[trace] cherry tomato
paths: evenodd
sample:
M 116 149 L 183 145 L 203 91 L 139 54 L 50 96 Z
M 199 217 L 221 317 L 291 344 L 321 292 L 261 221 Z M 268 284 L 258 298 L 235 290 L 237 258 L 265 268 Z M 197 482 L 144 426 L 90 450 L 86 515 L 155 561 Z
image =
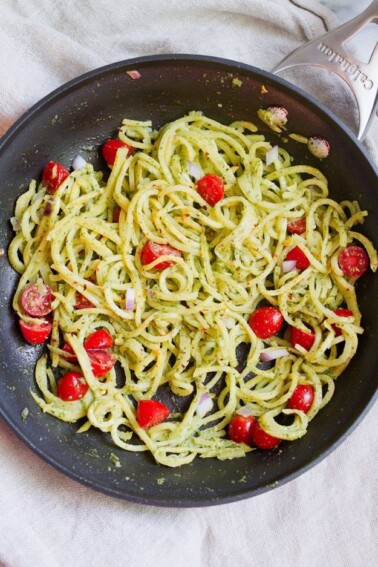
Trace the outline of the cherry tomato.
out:
M 307 414 L 313 403 L 314 397 L 314 389 L 311 385 L 305 384 L 299 384 L 294 391 L 291 397 L 288 402 L 288 408 L 293 409 L 300 410 Z
M 302 346 L 305 350 L 310 350 L 310 349 L 314 343 L 315 339 L 315 334 L 310 329 L 307 333 L 295 327 L 291 327 L 291 334 L 290 339 L 294 349 L 296 345 Z
M 34 322 L 26 321 L 20 319 L 19 322 L 20 328 L 23 336 L 26 341 L 31 344 L 41 344 L 47 339 L 51 332 L 52 328 L 51 322 L 44 320 L 39 320 Z
M 69 175 L 69 171 L 61 164 L 57 162 L 51 161 L 45 165 L 42 174 L 42 181 L 45 186 L 48 193 L 50 194 L 54 194 L 63 182 Z
M 95 349 L 102 349 L 111 348 L 113 345 L 113 340 L 109 332 L 105 329 L 99 329 L 88 335 L 84 342 L 84 347 L 86 350 Z
M 196 184 L 197 186 L 197 190 L 200 195 L 209 205 L 214 206 L 218 202 L 224 197 L 224 184 L 222 178 L 217 175 L 213 174 L 208 174 L 198 180 Z
M 118 149 L 127 147 L 128 149 L 127 155 L 133 154 L 134 148 L 118 139 L 110 139 L 105 142 L 102 147 L 102 155 L 104 159 L 108 166 L 113 166 L 115 161 Z
M 78 400 L 84 397 L 88 390 L 88 385 L 82 375 L 76 372 L 68 372 L 59 379 L 57 385 L 57 391 L 58 397 L 64 401 L 73 401 Z
M 62 350 L 65 352 L 64 357 L 68 362 L 76 362 L 77 360 L 77 358 L 72 348 L 69 344 L 65 342 L 62 347 Z
M 115 356 L 110 352 L 106 350 L 97 350 L 93 349 L 87 351 L 91 364 L 92 371 L 95 377 L 100 378 L 106 375 L 113 367 L 116 361 Z
M 252 416 L 248 416 L 236 415 L 231 420 L 228 427 L 228 437 L 233 441 L 237 443 L 244 443 L 248 445 L 252 445 L 253 439 L 253 430 L 256 423 L 256 419 Z
M 284 319 L 280 311 L 276 308 L 272 306 L 264 306 L 255 310 L 251 315 L 248 322 L 250 327 L 258 338 L 265 339 L 275 335 L 281 328 L 284 322 Z
M 181 257 L 181 252 L 178 250 L 168 245 L 161 245 L 153 242 L 149 240 L 144 246 L 141 252 L 141 261 L 143 265 L 149 264 L 161 256 L 166 255 Z M 174 261 L 166 260 L 157 264 L 154 268 L 158 270 L 163 270 L 172 265 Z
M 310 266 L 310 262 L 304 252 L 297 246 L 296 246 L 287 253 L 286 260 L 297 262 L 296 263 L 296 268 L 301 271 L 302 271 L 309 267 Z
M 267 450 L 271 449 L 277 446 L 282 440 L 269 434 L 263 430 L 258 421 L 257 421 L 254 427 L 253 432 L 253 443 L 257 448 Z
M 368 270 L 369 266 L 369 258 L 366 252 L 363 248 L 359 246 L 352 245 L 347 247 L 342 250 L 339 256 L 338 262 L 341 269 L 346 276 L 356 277 L 360 277 Z
M 162 422 L 169 416 L 170 412 L 168 408 L 163 404 L 157 401 L 153 400 L 141 400 L 138 404 L 136 413 L 136 417 L 139 425 L 143 428 L 148 428 L 154 425 L 156 425 Z
M 32 317 L 44 317 L 52 311 L 51 305 L 54 298 L 53 292 L 49 286 L 45 284 L 35 283 L 31 283 L 26 286 L 22 292 L 20 299 L 21 305 L 26 314 Z
M 297 235 L 303 234 L 306 230 L 306 218 L 304 217 L 300 217 L 302 218 L 297 218 L 289 221 L 287 224 L 287 229 L 290 234 L 299 234 Z
M 83 309 L 87 309 L 95 307 L 94 304 L 79 292 L 76 292 L 76 300 L 75 309 L 79 310 Z
M 344 308 L 338 308 L 334 310 L 335 314 L 341 317 L 349 317 L 354 315 L 352 311 L 348 309 Z M 340 328 L 336 324 L 332 324 L 332 329 L 334 330 L 335 334 L 336 337 L 341 336 L 342 332 Z

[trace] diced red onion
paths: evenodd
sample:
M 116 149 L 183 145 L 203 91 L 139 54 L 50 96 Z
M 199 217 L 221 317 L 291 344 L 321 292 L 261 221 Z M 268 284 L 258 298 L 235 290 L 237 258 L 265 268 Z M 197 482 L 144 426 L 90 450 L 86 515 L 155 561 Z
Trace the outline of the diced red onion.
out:
M 307 146 L 310 152 L 316 157 L 320 159 L 323 159 L 329 156 L 330 150 L 330 143 L 324 137 L 320 136 L 311 136 L 308 140 Z
M 202 418 L 211 410 L 213 406 L 213 402 L 209 394 L 205 393 L 206 394 L 202 394 L 197 405 L 196 410 L 197 415 Z
M 83 169 L 87 164 L 87 163 L 84 159 L 79 153 L 73 160 L 72 163 L 72 168 L 75 170 Z
M 272 163 L 277 159 L 278 159 L 278 145 L 274 145 L 266 154 L 266 165 L 268 166 Z
M 130 70 L 132 71 L 127 71 L 127 74 L 131 77 L 129 78 L 135 79 L 139 79 L 141 76 L 140 72 L 136 70 Z
M 267 351 L 262 351 L 260 354 L 260 360 L 264 362 L 272 361 L 287 355 L 289 354 L 288 350 L 284 348 L 274 348 L 276 349 L 265 350 Z
M 237 414 L 244 417 L 252 416 L 252 412 L 249 407 L 245 405 L 246 406 L 243 406 L 236 411 L 236 415 Z
M 283 272 L 286 273 L 287 273 L 295 269 L 296 267 L 297 261 L 295 260 L 284 260 L 282 264 Z
M 134 288 L 128 288 L 126 292 L 126 310 L 133 310 L 135 307 L 136 296 Z
M 194 180 L 197 180 L 204 176 L 204 174 L 202 170 L 199 165 L 198 165 L 193 162 L 188 160 L 187 163 L 189 175 L 190 175 L 196 179 Z

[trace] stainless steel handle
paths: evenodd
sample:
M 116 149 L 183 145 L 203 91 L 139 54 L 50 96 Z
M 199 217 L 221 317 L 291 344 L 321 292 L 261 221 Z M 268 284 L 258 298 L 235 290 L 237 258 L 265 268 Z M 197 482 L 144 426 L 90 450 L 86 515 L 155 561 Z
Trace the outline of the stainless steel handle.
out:
M 354 95 L 359 109 L 359 122 L 358 139 L 362 140 L 366 134 L 378 107 L 378 41 L 368 63 L 361 63 L 349 53 L 345 47 L 345 43 L 366 27 L 371 22 L 378 24 L 378 0 L 374 0 L 365 11 L 356 17 L 333 30 L 297 49 L 278 64 L 272 72 L 278 73 L 290 67 L 301 65 L 312 65 L 322 67 L 336 74 L 347 83 Z

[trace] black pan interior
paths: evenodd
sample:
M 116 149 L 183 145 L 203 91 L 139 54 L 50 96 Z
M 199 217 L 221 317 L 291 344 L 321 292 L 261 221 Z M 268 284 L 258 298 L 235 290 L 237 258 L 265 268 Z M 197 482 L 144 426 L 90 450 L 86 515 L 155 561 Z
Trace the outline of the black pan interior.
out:
M 377 172 L 363 148 L 337 118 L 303 92 L 266 72 L 235 62 L 205 57 L 183 56 L 158 56 L 117 63 L 84 75 L 62 87 L 41 101 L 19 120 L 3 139 L 0 146 L 0 246 L 6 250 L 12 235 L 9 219 L 12 215 L 16 198 L 27 186 L 29 180 L 40 175 L 43 165 L 50 159 L 69 165 L 78 153 L 98 167 L 105 167 L 97 151 L 103 141 L 114 134 L 123 117 L 152 120 L 155 128 L 192 110 L 200 110 L 211 117 L 226 123 L 236 119 L 250 119 L 257 122 L 256 109 L 278 103 L 288 109 L 290 131 L 306 135 L 321 134 L 331 142 L 331 156 L 321 163 L 310 156 L 301 144 L 288 141 L 286 147 L 301 163 L 311 163 L 321 168 L 330 181 L 331 196 L 337 199 L 357 199 L 370 213 L 362 231 L 374 241 L 378 222 Z M 278 450 L 267 452 L 256 451 L 237 461 L 200 460 L 180 469 L 162 468 L 146 454 L 128 454 L 113 446 L 107 436 L 93 430 L 77 436 L 75 425 L 65 424 L 41 412 L 30 397 L 29 389 L 34 386 L 33 375 L 40 348 L 26 345 L 20 337 L 10 305 L 17 278 L 4 255 L 0 260 L 0 295 L 2 339 L 0 343 L 0 415 L 28 446 L 60 471 L 81 482 L 105 493 L 132 501 L 163 506 L 204 506 L 243 499 L 270 489 L 297 476 L 326 456 L 356 425 L 373 402 L 378 386 L 377 279 L 370 273 L 358 283 L 360 303 L 365 329 L 357 355 L 338 382 L 335 395 L 330 404 L 312 421 L 307 436 L 293 443 L 283 443 Z M 135 68 L 142 74 L 140 79 L 134 80 L 125 72 Z M 26 406 L 30 413 L 24 422 L 20 415 Z M 119 458 L 121 466 L 116 468 L 112 454 Z M 277 139 L 270 131 L 266 135 L 271 139 Z M 269 91 L 262 94 L 262 84 Z M 239 87 L 232 79 L 241 80 Z

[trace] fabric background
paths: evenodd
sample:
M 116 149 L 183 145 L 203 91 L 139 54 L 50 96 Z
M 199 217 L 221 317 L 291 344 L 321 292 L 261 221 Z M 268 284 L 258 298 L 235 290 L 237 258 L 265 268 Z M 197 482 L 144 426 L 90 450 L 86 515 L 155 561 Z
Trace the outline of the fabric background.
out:
M 377 403 L 355 431 L 325 460 L 295 480 L 268 493 L 235 504 L 193 509 L 163 509 L 127 503 L 97 493 L 67 478 L 39 459 L 4 425 L 0 423 L 0 567 L 84 567 L 137 565 L 141 567 L 254 567 L 298 566 L 311 567 L 369 567 L 378 564 L 378 477 L 377 472 L 378 438 L 376 431 L 378 408 Z M 294 48 L 336 26 L 338 21 L 329 10 L 312 0 L 227 0 L 162 1 L 144 0 L 111 2 L 107 0 L 2 0 L 0 7 L 0 134 L 4 133 L 21 114 L 42 97 L 71 78 L 105 64 L 135 56 L 163 53 L 190 53 L 219 56 L 244 62 L 269 70 Z M 322 89 L 314 69 L 303 69 L 293 77 L 297 83 L 319 97 L 353 127 L 357 121 L 350 96 L 337 79 L 322 76 Z M 377 119 L 365 144 L 374 158 L 378 159 Z

